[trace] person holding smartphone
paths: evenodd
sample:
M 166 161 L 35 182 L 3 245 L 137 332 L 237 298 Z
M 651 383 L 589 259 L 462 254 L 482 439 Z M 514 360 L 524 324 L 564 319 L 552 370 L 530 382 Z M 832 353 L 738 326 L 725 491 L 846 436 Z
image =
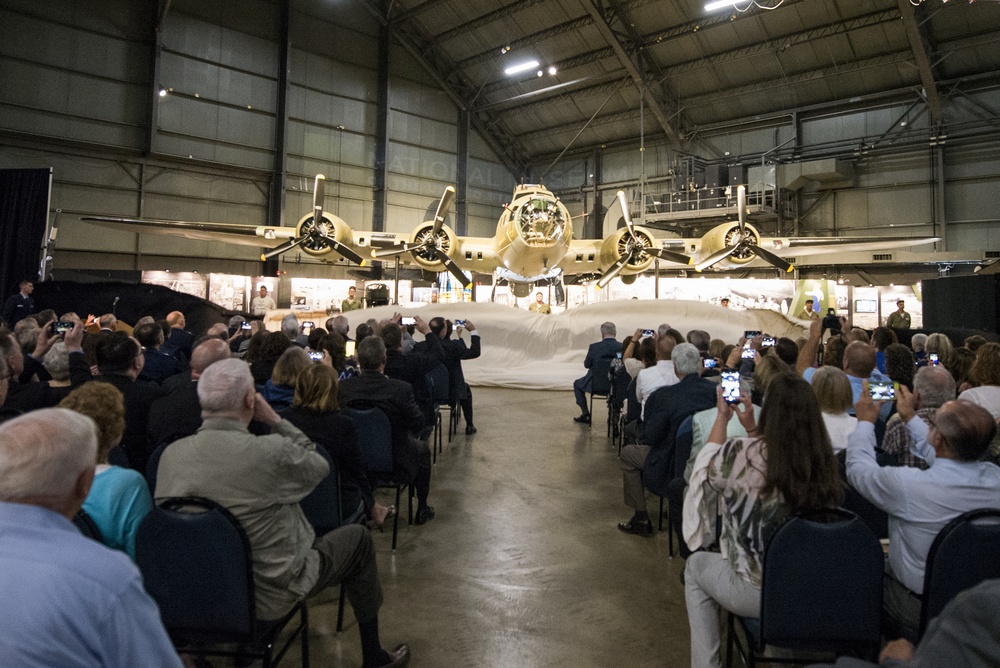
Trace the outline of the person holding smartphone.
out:
M 685 569 L 685 595 L 691 635 L 691 666 L 720 666 L 720 607 L 742 616 L 759 618 L 762 564 L 766 537 L 795 512 L 838 506 L 842 500 L 842 482 L 815 395 L 805 380 L 789 372 L 774 379 L 768 389 L 768 398 L 761 410 L 759 427 L 755 422 L 749 395 L 742 393 L 735 405 L 726 402 L 720 385 L 717 396 L 717 416 L 707 443 L 696 460 L 684 507 L 693 510 L 697 518 L 685 516 L 684 535 L 691 550 L 707 545 L 707 535 L 715 536 L 717 510 L 721 501 L 722 533 L 726 554 L 702 551 L 689 555 Z M 727 426 L 735 410 L 749 436 L 726 440 Z

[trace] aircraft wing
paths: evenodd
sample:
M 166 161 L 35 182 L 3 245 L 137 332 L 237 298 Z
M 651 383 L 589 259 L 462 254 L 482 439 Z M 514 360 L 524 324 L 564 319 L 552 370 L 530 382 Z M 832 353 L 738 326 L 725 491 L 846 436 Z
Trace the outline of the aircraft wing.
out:
M 148 233 L 175 236 L 204 241 L 218 241 L 255 247 L 273 247 L 296 236 L 296 227 L 249 226 L 251 225 L 163 220 L 94 216 L 80 217 L 80 220 L 105 227 L 135 233 Z
M 800 238 L 777 239 L 766 238 L 760 240 L 760 245 L 780 256 L 795 257 L 803 257 L 846 252 L 873 251 L 931 244 L 941 240 L 937 237 L 929 238 L 908 238 L 890 237 L 886 238 L 868 237 L 798 237 Z

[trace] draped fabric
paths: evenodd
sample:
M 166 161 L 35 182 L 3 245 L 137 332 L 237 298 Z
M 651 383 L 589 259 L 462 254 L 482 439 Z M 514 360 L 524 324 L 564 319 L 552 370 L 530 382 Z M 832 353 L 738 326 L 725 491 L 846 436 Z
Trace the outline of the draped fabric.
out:
M 51 173 L 51 168 L 39 169 L 0 169 L 0 290 L 3 298 L 17 291 L 19 281 L 25 279 L 38 281 L 40 253 L 46 229 Z

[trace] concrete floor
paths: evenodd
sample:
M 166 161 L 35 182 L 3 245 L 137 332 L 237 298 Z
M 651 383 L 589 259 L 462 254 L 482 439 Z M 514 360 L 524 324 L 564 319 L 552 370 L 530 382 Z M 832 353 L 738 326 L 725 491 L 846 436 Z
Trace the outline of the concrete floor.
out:
M 397 553 L 391 553 L 391 530 L 374 534 L 385 600 L 380 616 L 381 636 L 387 649 L 405 641 L 412 647 L 412 667 L 478 666 L 483 668 L 637 666 L 677 667 L 690 665 L 688 627 L 679 573 L 684 560 L 669 558 L 665 531 L 651 539 L 621 534 L 615 524 L 631 516 L 622 499 L 621 475 L 616 453 L 605 433 L 605 408 L 596 406 L 593 430 L 571 421 L 578 412 L 570 392 L 474 388 L 477 434 L 468 438 L 462 433 L 446 446 L 433 471 L 430 501 L 438 516 L 424 527 L 406 527 L 402 516 Z M 355 621 L 349 607 L 344 633 L 335 634 L 336 598 L 332 595 L 310 605 L 312 657 L 315 666 L 360 666 L 360 649 Z M 657 497 L 649 497 L 649 508 L 655 513 Z

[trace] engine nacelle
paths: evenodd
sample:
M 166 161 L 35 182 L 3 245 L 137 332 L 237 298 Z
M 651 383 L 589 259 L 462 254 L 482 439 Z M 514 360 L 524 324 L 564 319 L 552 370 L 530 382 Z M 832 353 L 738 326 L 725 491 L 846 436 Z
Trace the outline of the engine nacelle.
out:
M 349 246 L 353 243 L 353 237 L 352 230 L 345 221 L 332 214 L 324 212 L 320 225 L 324 235 L 335 239 L 339 242 Z M 298 246 L 302 251 L 311 256 L 330 262 L 334 262 L 340 259 L 340 255 L 328 256 L 333 252 L 333 248 L 321 237 L 315 236 L 308 239 Z M 297 223 L 296 236 L 308 235 L 314 229 L 314 215 L 306 215 Z
M 702 246 L 702 254 L 706 256 L 733 245 L 740 240 L 740 226 L 736 223 L 726 223 L 717 226 L 708 232 L 703 239 Z M 728 257 L 728 261 L 737 264 L 746 264 L 756 258 L 756 254 L 751 249 L 741 249 Z M 755 228 L 747 223 L 744 234 L 748 241 L 755 245 L 759 242 L 760 236 Z
M 606 269 L 632 250 L 631 246 L 636 242 L 628 233 L 627 228 L 621 228 L 605 238 L 601 246 L 600 255 L 601 266 Z M 627 264 L 622 273 L 626 275 L 640 273 L 648 268 L 652 263 L 654 258 L 647 253 L 640 252 Z M 635 226 L 634 231 L 639 244 L 644 248 L 649 248 L 655 245 L 653 237 L 647 230 Z
M 435 238 L 433 230 L 434 226 L 433 222 L 427 222 L 417 227 L 411 235 L 410 244 L 413 245 L 425 243 L 429 237 L 433 237 L 433 243 L 438 249 L 451 256 L 458 244 L 457 235 L 448 225 L 442 225 Z M 423 269 L 430 271 L 437 272 L 444 270 L 444 266 L 434 255 L 427 251 L 415 251 L 410 254 L 414 262 Z

